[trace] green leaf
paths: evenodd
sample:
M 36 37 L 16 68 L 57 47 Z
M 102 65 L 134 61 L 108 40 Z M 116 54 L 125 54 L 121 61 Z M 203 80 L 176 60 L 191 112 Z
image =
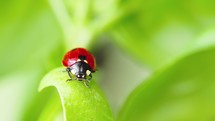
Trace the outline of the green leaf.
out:
M 178 121 L 204 121 L 215 120 L 215 73 L 214 75 L 215 69 L 215 48 L 202 51 L 186 57 L 173 64 L 167 68 L 159 72 L 154 74 L 151 78 L 147 80 L 137 87 L 128 98 L 121 111 L 119 117 L 119 121 Z
M 113 119 L 112 113 L 110 108 L 102 92 L 98 86 L 97 85 L 94 79 L 90 80 L 89 87 L 86 87 L 83 82 L 84 81 L 75 81 L 77 80 L 67 81 L 68 77 L 69 79 L 67 72 L 65 72 L 65 68 L 61 67 L 63 68 L 59 68 L 55 69 L 46 75 L 42 80 L 40 84 L 39 89 L 40 90 L 44 89 L 45 87 L 54 86 L 56 87 L 59 93 L 61 100 L 63 108 L 64 113 L 64 117 L 66 121 L 81 121 L 79 120 L 86 121 L 91 121 L 89 120 L 98 121 L 112 121 Z
M 60 101 L 60 99 L 56 90 L 53 90 L 53 88 L 48 88 L 40 93 L 36 92 L 36 94 L 29 93 L 32 94 L 34 96 L 30 104 L 27 104 L 27 109 L 25 109 L 24 113 L 21 119 L 21 121 L 52 121 L 56 120 L 56 119 L 61 112 L 62 114 L 62 109 Z M 61 119 L 63 119 L 62 117 Z M 29 98 L 29 95 L 28 96 Z
M 128 0 L 121 3 L 118 11 L 126 11 L 127 14 L 124 15 L 122 19 L 118 21 L 118 23 L 113 26 L 110 32 L 118 45 L 122 47 L 141 62 L 148 63 L 151 67 L 156 68 L 160 67 L 180 56 L 188 53 L 192 51 L 197 51 L 204 46 L 204 48 L 213 45 L 213 47 L 215 42 L 214 39 L 208 43 L 201 46 L 198 46 L 199 37 L 203 34 L 212 29 L 214 30 L 214 14 L 215 9 L 213 6 L 215 2 L 210 0 L 204 0 L 190 1 L 188 4 L 187 1 L 169 0 L 156 0 L 150 1 L 132 0 Z M 209 38 L 215 33 L 210 33 L 211 34 L 204 38 Z
M 0 35 L 0 49 L 1 61 L 0 66 L 1 70 L 0 71 L 0 76 L 18 70 L 25 68 L 30 66 L 32 69 L 32 66 L 41 68 L 41 66 L 45 61 L 49 60 L 48 56 L 50 56 L 50 53 L 61 45 L 62 42 L 60 40 L 62 34 L 59 29 L 58 24 L 55 19 L 53 14 L 49 8 L 46 1 L 38 0 L 40 1 L 13 0 L 6 1 L 1 1 L 0 6 Z M 6 10 L 1 10 L 3 7 Z M 63 51 L 57 50 L 61 52 Z
M 42 109 L 41 108 L 43 106 L 38 106 L 37 104 L 35 105 L 38 109 L 39 107 L 41 110 L 40 109 L 40 116 L 36 117 L 39 119 L 36 121 L 53 121 L 57 119 L 59 119 L 63 120 L 62 111 L 61 102 L 60 104 L 59 96 L 57 94 L 57 90 L 55 94 L 54 92 L 55 95 L 51 95 L 53 96 L 49 99 L 47 99 L 47 97 L 40 100 L 46 100 L 44 99 L 48 100 L 46 104 L 42 105 L 44 106 Z M 35 117 L 34 119 L 30 119 L 32 120 L 36 119 Z M 27 119 L 26 121 L 28 121 Z

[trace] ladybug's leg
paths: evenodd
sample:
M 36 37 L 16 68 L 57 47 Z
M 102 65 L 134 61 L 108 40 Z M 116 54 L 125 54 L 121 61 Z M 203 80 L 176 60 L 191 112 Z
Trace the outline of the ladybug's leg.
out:
M 70 72 L 70 68 L 66 68 L 66 70 L 70 78 L 71 79 L 67 79 L 67 81 L 71 81 L 72 80 L 72 76 Z
M 88 81 L 85 79 L 83 81 L 86 87 L 89 87 Z
M 89 83 L 92 78 L 92 74 L 90 74 L 88 79 L 87 80 Z

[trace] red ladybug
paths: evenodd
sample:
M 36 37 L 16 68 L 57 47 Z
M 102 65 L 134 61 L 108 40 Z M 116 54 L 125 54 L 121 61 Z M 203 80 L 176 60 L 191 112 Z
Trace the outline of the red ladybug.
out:
M 80 81 L 84 80 L 86 85 L 86 80 L 88 80 L 88 81 L 92 78 L 92 74 L 91 73 L 95 72 L 96 66 L 95 59 L 93 55 L 90 52 L 83 48 L 76 48 L 70 51 L 65 54 L 63 59 L 62 62 L 65 67 L 67 67 L 66 70 L 67 71 L 70 78 L 69 80 L 72 80 L 74 75 L 75 77 L 75 79 L 79 81 Z

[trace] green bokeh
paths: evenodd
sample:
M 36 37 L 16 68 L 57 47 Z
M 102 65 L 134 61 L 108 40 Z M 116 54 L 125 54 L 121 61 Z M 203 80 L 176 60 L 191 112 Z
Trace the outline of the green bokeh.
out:
M 62 121 L 62 115 L 59 97 L 54 88 L 45 90 L 44 92 L 38 93 L 37 89 L 41 80 L 45 74 L 55 68 L 61 66 L 61 60 L 65 52 L 75 47 L 84 47 L 90 50 L 96 57 L 99 71 L 93 76 L 106 95 L 116 118 L 123 121 L 130 120 L 161 121 L 197 121 L 214 120 L 214 76 L 213 76 L 215 65 L 214 51 L 215 39 L 215 1 L 211 0 L 193 0 L 189 1 L 181 0 L 154 0 L 150 1 L 138 0 L 62 0 L 49 0 L 45 1 L 41 0 L 34 1 L 22 0 L 8 0 L 6 1 L 0 1 L 0 96 L 0 120 L 11 121 L 29 121 L 38 120 L 40 121 L 57 119 Z

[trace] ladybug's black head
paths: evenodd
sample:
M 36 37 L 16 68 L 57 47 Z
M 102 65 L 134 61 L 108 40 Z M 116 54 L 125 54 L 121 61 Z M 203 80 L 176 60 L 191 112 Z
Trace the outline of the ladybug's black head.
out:
M 70 67 L 70 70 L 72 74 L 76 76 L 76 79 L 80 81 L 86 79 L 87 79 L 88 76 L 91 76 L 91 69 L 89 65 L 83 61 L 79 61 L 77 62 Z
M 79 55 L 78 58 L 82 61 L 86 60 L 86 56 L 82 55 Z

